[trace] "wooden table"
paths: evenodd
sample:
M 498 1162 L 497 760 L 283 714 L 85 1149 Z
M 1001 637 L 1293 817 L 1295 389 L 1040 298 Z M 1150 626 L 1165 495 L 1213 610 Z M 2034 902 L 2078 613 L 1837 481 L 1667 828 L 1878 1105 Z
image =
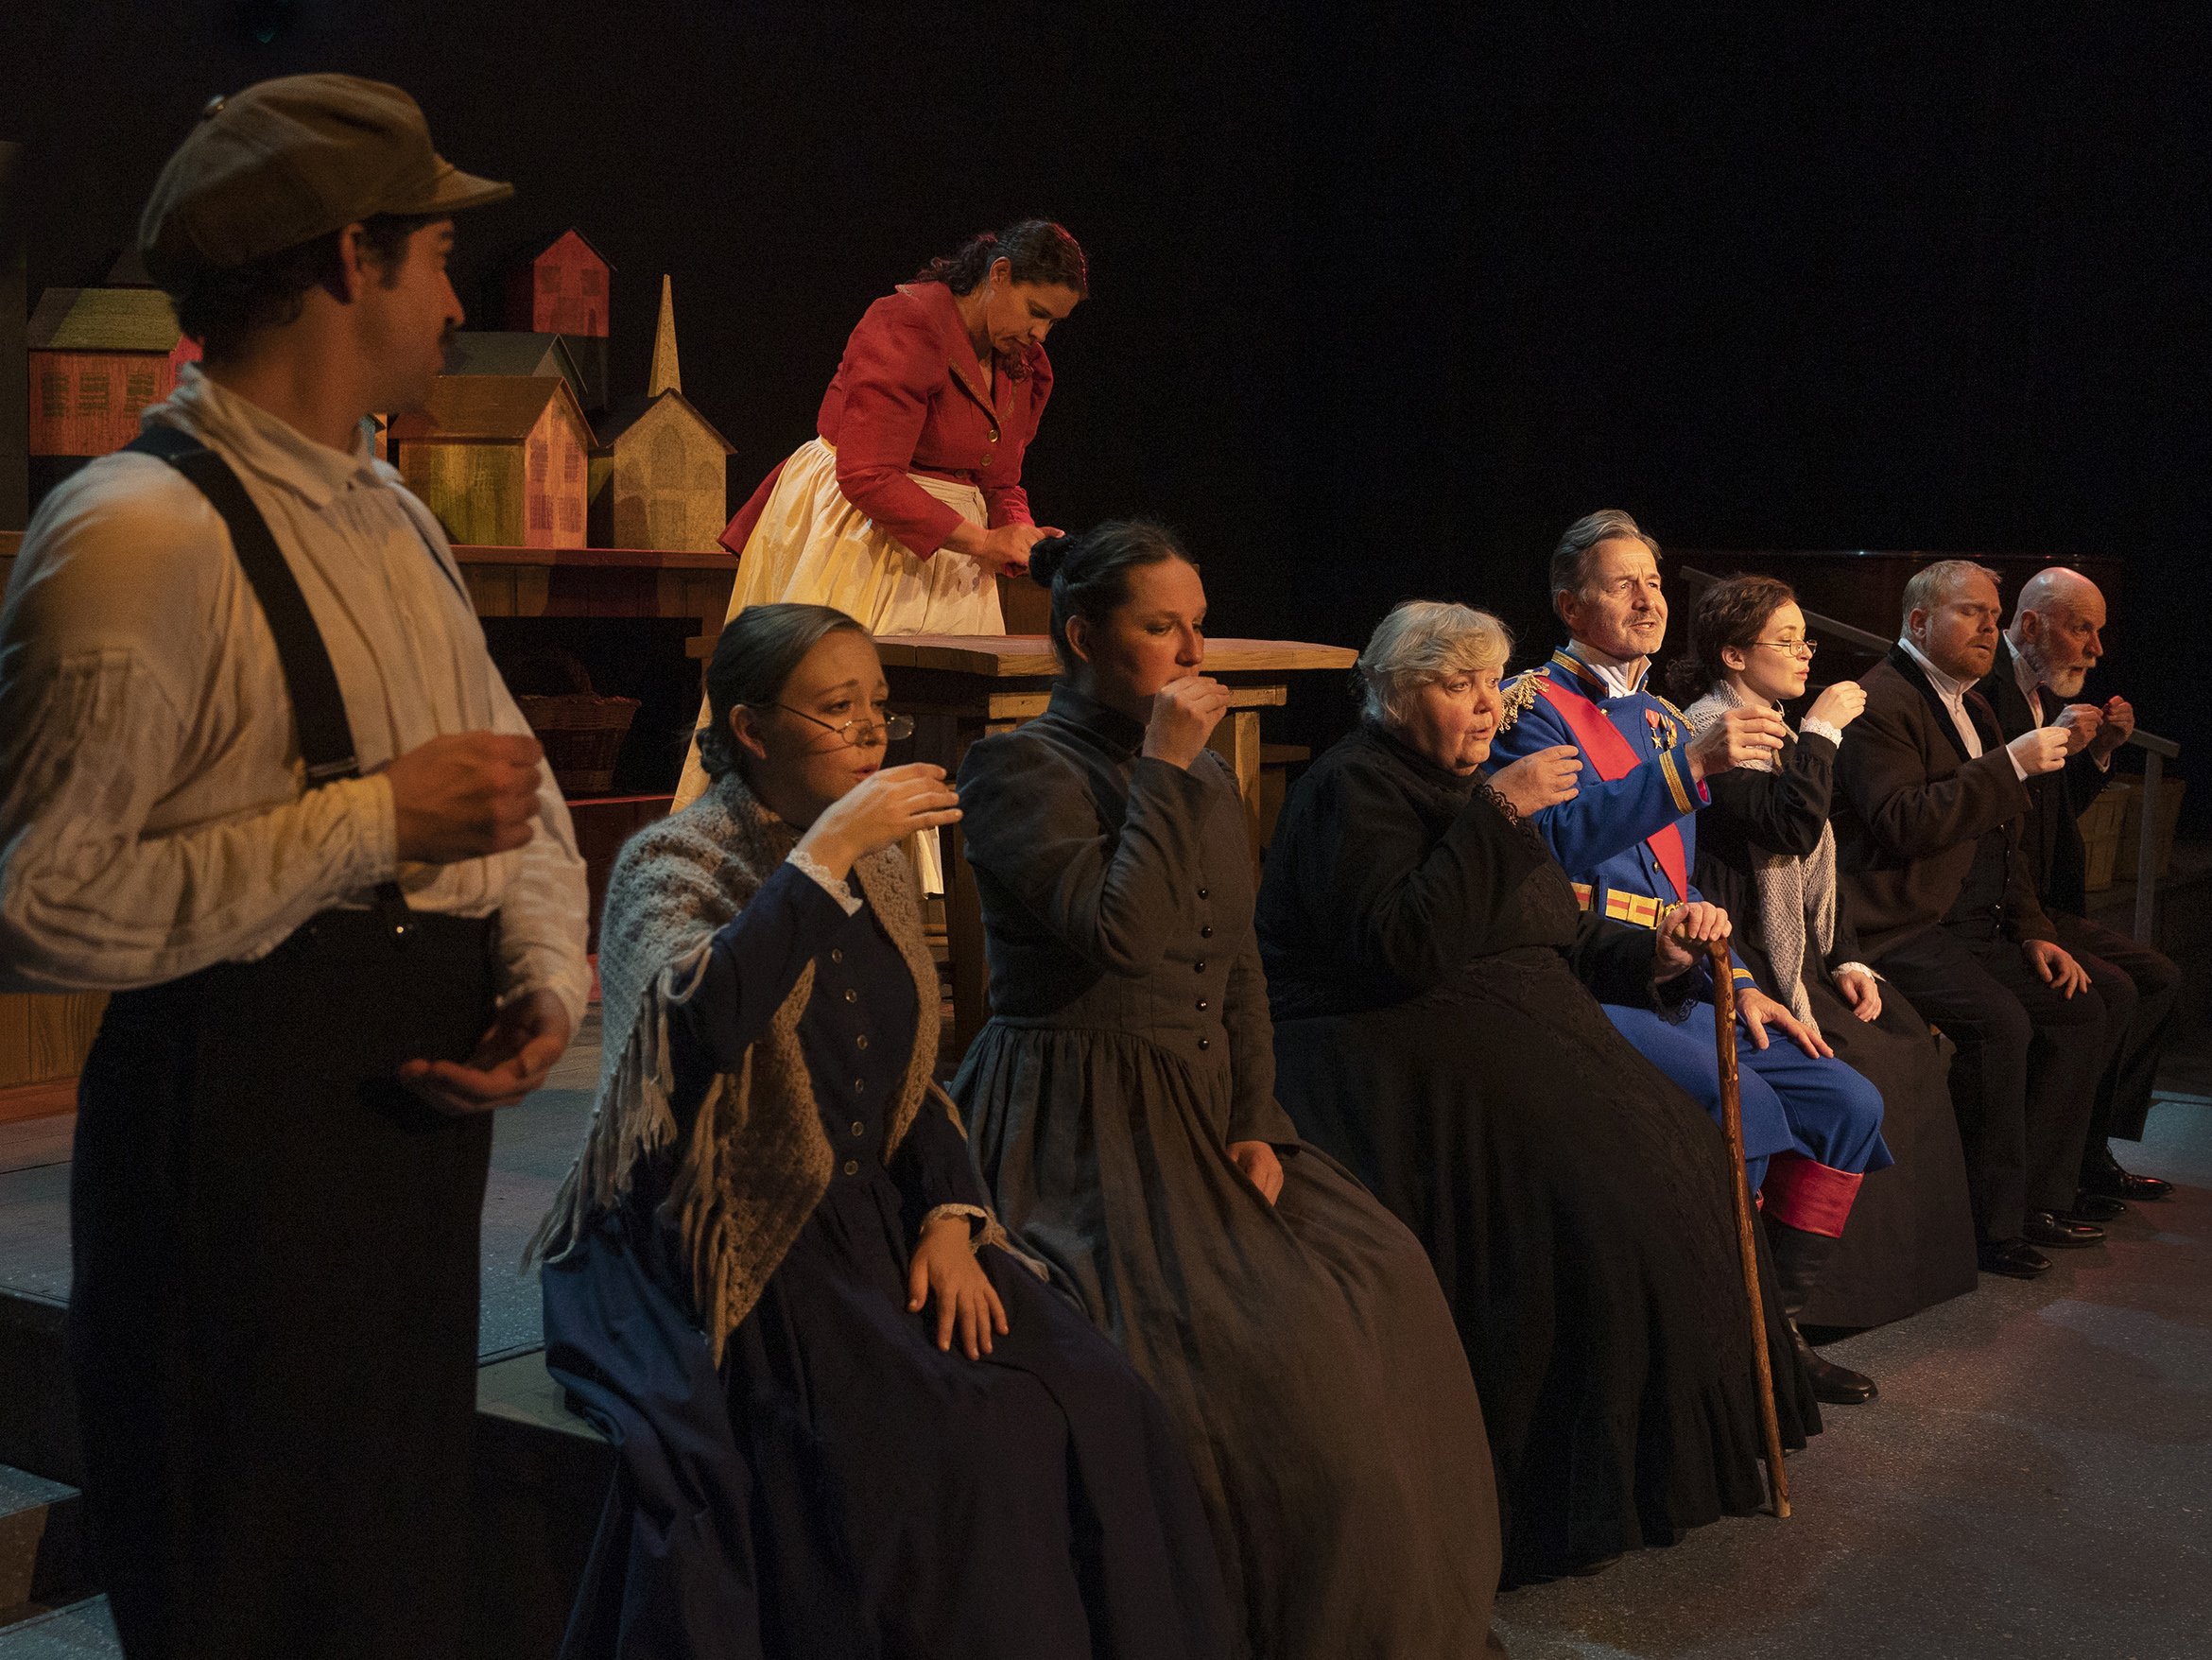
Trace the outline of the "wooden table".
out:
M 877 639 L 894 709 L 916 719 L 916 754 L 957 770 L 970 745 L 986 735 L 1006 732 L 1045 710 L 1058 667 L 1046 637 L 1035 635 L 979 636 L 915 635 Z M 1349 648 L 1287 641 L 1216 639 L 1207 642 L 1204 672 L 1230 685 L 1231 712 L 1216 732 L 1212 745 L 1235 769 L 1255 862 L 1261 848 L 1260 709 L 1284 705 L 1292 675 L 1320 670 L 1348 670 L 1357 655 Z M 954 999 L 956 1049 L 964 1049 L 988 1016 L 988 977 L 979 899 L 957 825 L 943 833 L 947 940 Z

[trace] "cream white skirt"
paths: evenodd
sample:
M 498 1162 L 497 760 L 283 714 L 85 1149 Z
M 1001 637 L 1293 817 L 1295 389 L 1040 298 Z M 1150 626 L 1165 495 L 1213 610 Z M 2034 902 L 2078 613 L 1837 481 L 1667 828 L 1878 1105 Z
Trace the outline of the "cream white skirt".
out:
M 786 462 L 740 556 L 728 618 L 751 605 L 780 602 L 820 603 L 846 612 L 874 635 L 932 633 L 1004 634 L 997 583 L 980 562 L 944 547 L 922 561 L 845 497 L 836 482 L 836 450 L 818 436 L 798 448 Z M 910 474 L 913 483 L 978 525 L 987 523 L 987 506 L 979 487 Z M 931 833 L 909 843 L 926 894 L 943 891 L 936 837 Z M 671 810 L 690 804 L 707 787 L 693 739 Z M 703 698 L 699 725 L 710 718 Z

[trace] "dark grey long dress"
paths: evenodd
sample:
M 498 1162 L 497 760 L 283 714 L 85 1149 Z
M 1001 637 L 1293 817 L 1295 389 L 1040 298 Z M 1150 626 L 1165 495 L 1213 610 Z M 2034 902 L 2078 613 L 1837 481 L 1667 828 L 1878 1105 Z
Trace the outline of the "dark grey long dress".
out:
M 1062 685 L 1045 717 L 975 746 L 959 776 L 967 850 L 984 899 L 994 1011 L 953 1084 L 1000 1216 L 1126 1351 L 1185 1431 L 1250 1653 L 1304 1660 L 1420 1660 L 1483 1653 L 1499 1560 L 1496 1505 L 1480 1407 L 1450 1316 L 1419 1242 L 1353 1178 L 1320 1150 L 1303 1145 L 1273 1097 L 1270 1022 L 1252 925 L 1253 886 L 1241 812 L 1228 769 L 1209 752 L 1187 770 L 1139 754 L 1138 724 Z M 1226 1145 L 1248 1138 L 1276 1145 L 1286 1176 L 1271 1206 L 1228 1159 Z

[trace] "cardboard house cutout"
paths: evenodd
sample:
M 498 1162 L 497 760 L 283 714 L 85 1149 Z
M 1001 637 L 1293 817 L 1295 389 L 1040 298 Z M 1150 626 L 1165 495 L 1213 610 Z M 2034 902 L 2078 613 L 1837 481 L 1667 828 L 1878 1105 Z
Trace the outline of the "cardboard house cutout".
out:
M 602 448 L 593 462 L 593 527 L 595 540 L 606 545 L 673 551 L 714 551 L 728 519 L 727 459 L 733 448 L 681 392 L 669 280 L 665 275 L 650 377 L 646 397 L 627 404 L 601 426 Z
M 446 375 L 437 379 L 425 408 L 398 417 L 389 433 L 404 480 L 435 510 L 454 543 L 532 547 L 579 547 L 585 545 L 591 429 L 566 381 L 553 376 Z

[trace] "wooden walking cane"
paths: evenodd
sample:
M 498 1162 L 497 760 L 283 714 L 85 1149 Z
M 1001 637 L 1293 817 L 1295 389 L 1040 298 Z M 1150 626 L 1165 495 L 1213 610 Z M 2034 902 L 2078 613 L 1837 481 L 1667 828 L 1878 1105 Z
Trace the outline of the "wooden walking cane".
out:
M 1771 1366 L 1766 1330 L 1744 1147 L 1735 1026 L 1737 1017 L 1733 962 L 1726 939 L 1708 942 L 1712 960 L 1717 1051 L 1724 1132 L 1731 1158 L 1734 1203 L 1742 1272 L 1750 1315 L 1751 1333 L 1759 1393 L 1759 1406 L 1771 1498 L 1777 1519 L 1791 1514 L 1775 1402 Z

